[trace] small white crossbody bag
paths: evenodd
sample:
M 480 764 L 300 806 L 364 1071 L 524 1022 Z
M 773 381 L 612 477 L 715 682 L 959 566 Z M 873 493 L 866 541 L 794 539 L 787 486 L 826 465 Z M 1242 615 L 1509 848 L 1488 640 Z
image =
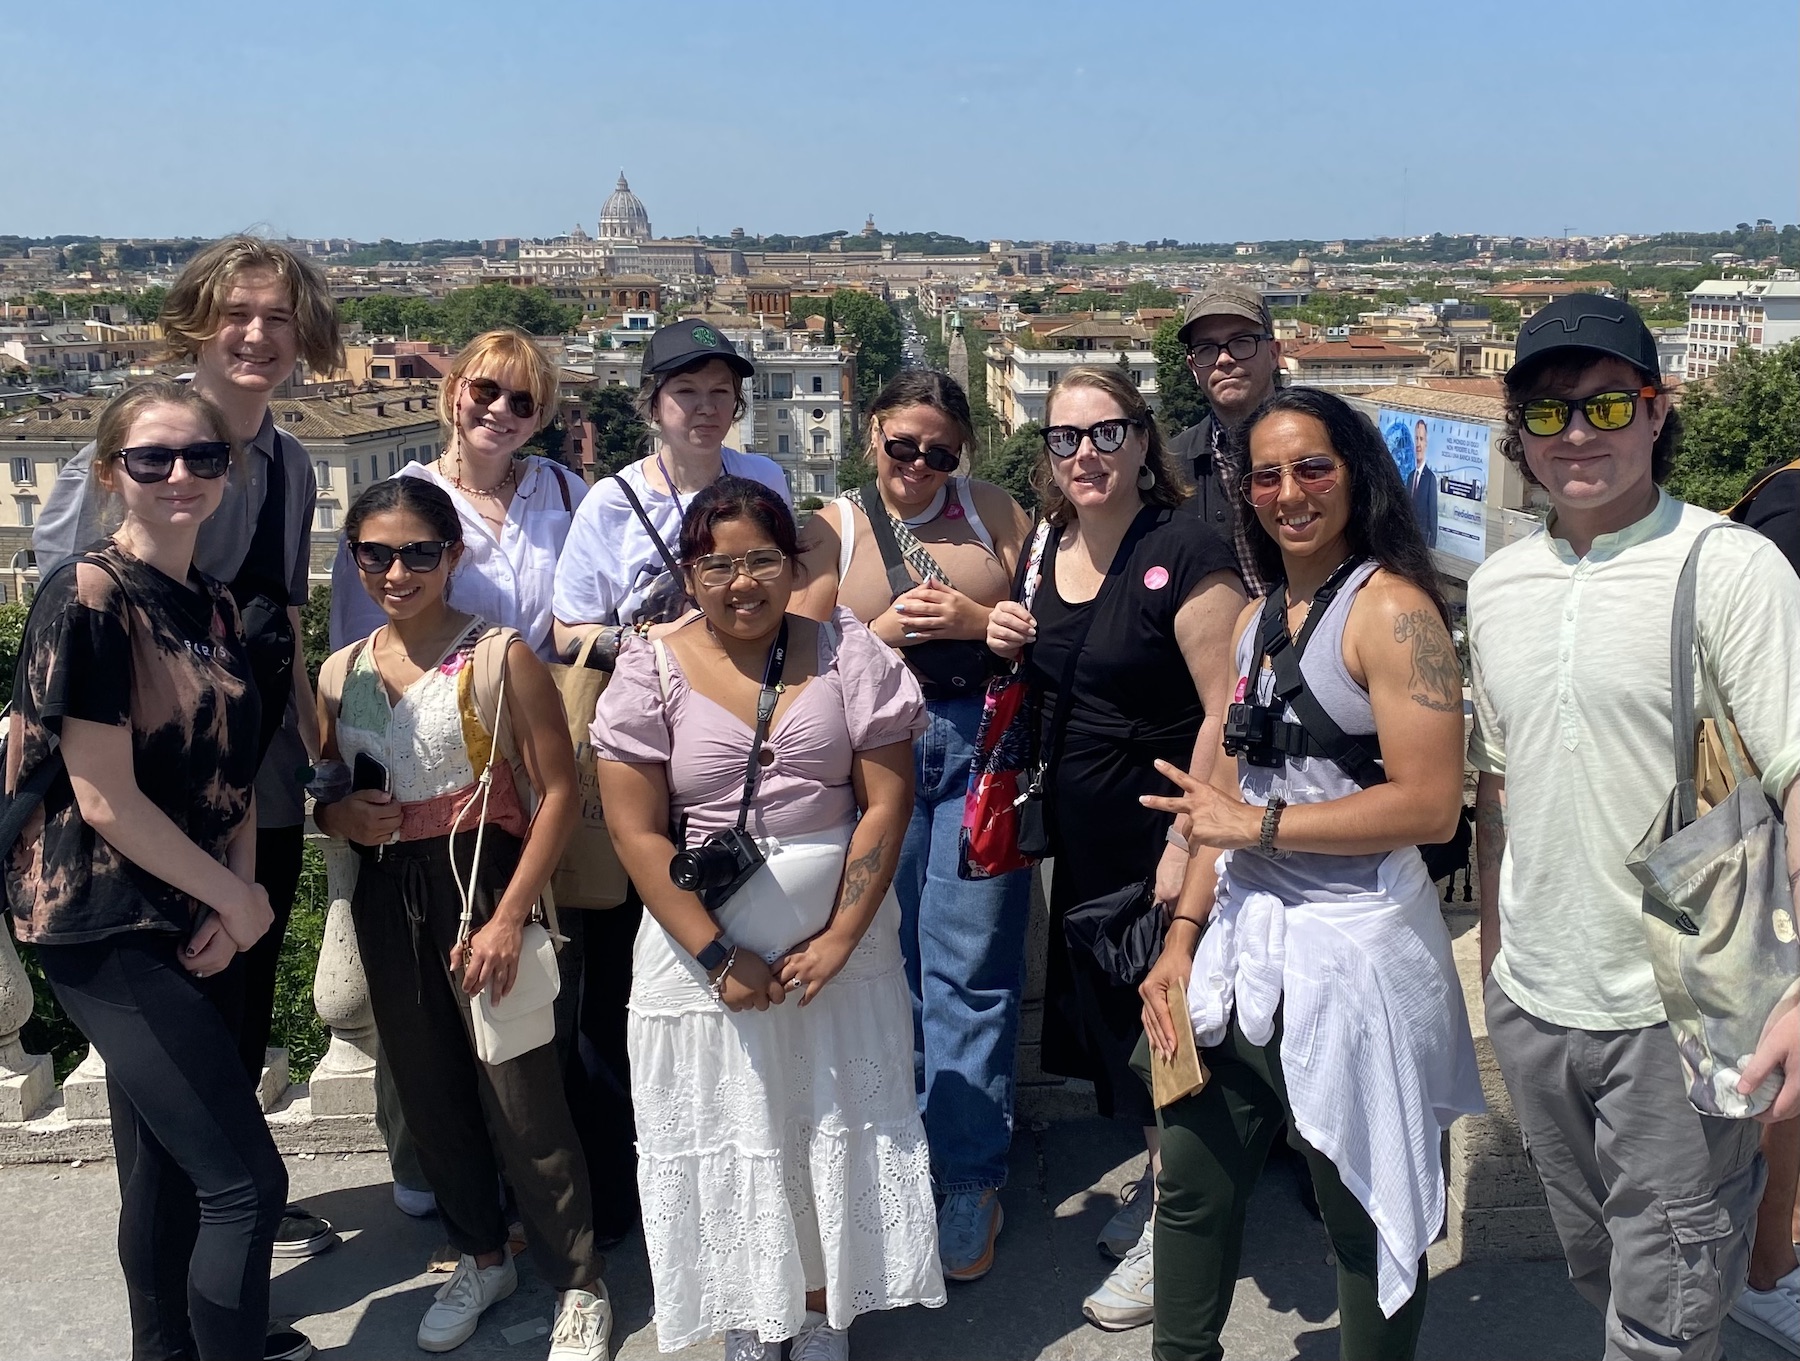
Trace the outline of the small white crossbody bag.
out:
M 551 1042 L 555 1033 L 554 1004 L 561 988 L 554 938 L 544 924 L 535 918 L 523 927 L 521 947 L 513 989 L 496 1001 L 491 982 L 474 998 L 471 1007 L 472 1027 L 477 1057 L 486 1064 L 500 1064 Z M 502 658 L 493 733 L 488 761 L 478 780 L 479 790 L 459 811 L 449 836 L 451 866 L 462 902 L 458 944 L 466 949 L 472 934 L 474 896 L 477 890 L 493 764 L 501 751 L 500 728 L 505 721 L 506 667 Z M 468 880 L 465 884 L 456 864 L 454 840 L 463 816 L 479 798 L 481 815 L 475 835 L 475 849 Z

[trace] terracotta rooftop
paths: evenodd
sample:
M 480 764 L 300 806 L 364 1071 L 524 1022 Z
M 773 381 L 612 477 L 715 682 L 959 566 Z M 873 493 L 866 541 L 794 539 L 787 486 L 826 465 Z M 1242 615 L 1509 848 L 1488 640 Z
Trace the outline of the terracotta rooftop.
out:
M 1346 340 L 1327 341 L 1293 347 L 1285 352 L 1285 357 L 1298 362 L 1334 362 L 1338 363 L 1393 360 L 1397 361 L 1412 360 L 1424 365 L 1428 357 L 1417 347 L 1398 345 L 1372 337 L 1357 336 Z

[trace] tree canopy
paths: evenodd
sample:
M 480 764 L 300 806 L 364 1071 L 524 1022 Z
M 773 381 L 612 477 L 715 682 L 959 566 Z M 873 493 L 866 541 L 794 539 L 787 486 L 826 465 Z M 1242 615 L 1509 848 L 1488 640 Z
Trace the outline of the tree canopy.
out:
M 594 431 L 594 470 L 597 477 L 615 473 L 645 454 L 648 446 L 648 427 L 637 414 L 632 391 L 619 385 L 594 388 L 586 397 L 586 412 Z
M 831 316 L 834 326 L 852 334 L 857 340 L 857 389 L 859 406 L 866 409 L 880 389 L 903 366 L 904 336 L 894 308 L 870 294 L 841 288 L 830 296 Z
M 1759 469 L 1793 459 L 1800 450 L 1800 342 L 1793 342 L 1767 354 L 1741 347 L 1711 378 L 1690 385 L 1679 411 L 1683 429 L 1673 472 L 1666 484 L 1671 495 L 1713 509 L 1723 509 L 1739 499 Z
M 1003 488 L 1028 512 L 1035 511 L 1040 503 L 1036 491 L 1031 484 L 1031 476 L 1042 455 L 1041 425 L 1029 423 L 1022 426 L 1004 441 L 991 455 L 978 459 L 973 466 L 973 476 Z
M 544 287 L 518 288 L 502 283 L 493 283 L 452 291 L 439 302 L 425 297 L 384 294 L 339 301 L 341 319 L 358 323 L 370 333 L 398 335 L 405 332 L 416 338 L 439 340 L 458 349 L 483 331 L 510 325 L 534 335 L 563 334 L 580 322 L 580 309 L 556 302 Z
M 1157 388 L 1159 396 L 1159 419 L 1166 434 L 1172 435 L 1198 422 L 1208 412 L 1209 404 L 1196 383 L 1186 361 L 1186 351 L 1178 336 L 1180 321 L 1172 317 L 1159 326 L 1152 340 L 1152 350 L 1157 360 Z

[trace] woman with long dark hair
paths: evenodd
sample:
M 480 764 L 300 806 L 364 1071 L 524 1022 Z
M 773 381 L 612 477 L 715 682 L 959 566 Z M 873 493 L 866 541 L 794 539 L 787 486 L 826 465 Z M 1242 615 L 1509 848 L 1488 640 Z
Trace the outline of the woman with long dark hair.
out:
M 1338 396 L 1312 389 L 1279 391 L 1247 420 L 1244 495 L 1252 510 L 1251 543 L 1272 595 L 1245 608 L 1236 630 L 1237 696 L 1210 784 L 1164 761 L 1157 765 L 1184 792 L 1143 802 L 1187 817 L 1194 856 L 1159 959 L 1141 988 L 1146 1041 L 1133 1062 L 1148 1078 L 1149 1049 L 1171 1058 L 1177 1045 L 1168 1003 L 1192 1026 L 1212 1077 L 1201 1090 L 1158 1111 L 1163 1145 L 1155 1239 L 1158 1268 L 1154 1355 L 1161 1361 L 1217 1358 L 1235 1283 L 1247 1203 L 1274 1136 L 1286 1120 L 1307 1163 L 1337 1259 L 1344 1355 L 1410 1358 L 1424 1314 L 1428 1247 L 1445 1215 L 1439 1136 L 1457 1115 L 1482 1109 L 1472 1043 L 1435 891 L 1415 846 L 1447 838 L 1461 813 L 1463 682 L 1431 564 L 1397 471 L 1377 430 Z

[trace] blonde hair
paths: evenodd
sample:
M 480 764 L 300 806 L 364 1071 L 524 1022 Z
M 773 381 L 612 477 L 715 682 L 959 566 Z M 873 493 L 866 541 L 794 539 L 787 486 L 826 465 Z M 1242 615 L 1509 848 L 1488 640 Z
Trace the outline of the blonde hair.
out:
M 524 373 L 524 390 L 529 391 L 537 405 L 535 431 L 543 428 L 554 417 L 559 377 L 557 370 L 530 335 L 513 327 L 501 327 L 482 333 L 469 342 L 455 357 L 440 387 L 438 405 L 440 422 L 452 440 L 457 433 L 456 410 L 462 382 L 471 370 L 482 366 L 490 375 Z
M 98 421 L 95 452 L 90 471 L 102 493 L 102 524 L 115 529 L 118 516 L 117 493 L 113 486 L 114 470 L 137 419 L 153 407 L 172 406 L 190 411 L 197 415 L 216 440 L 230 445 L 232 468 L 238 468 L 243 446 L 233 437 L 224 414 L 214 402 L 187 383 L 156 379 L 128 389 L 105 406 Z
M 1150 469 L 1154 479 L 1151 488 L 1140 491 L 1145 503 L 1174 508 L 1184 503 L 1191 490 L 1172 465 L 1153 413 L 1129 376 L 1116 365 L 1078 365 L 1063 372 L 1047 396 L 1045 407 L 1045 425 L 1051 424 L 1050 413 L 1058 396 L 1066 389 L 1087 388 L 1098 390 L 1113 399 L 1125 417 L 1143 429 L 1147 443 L 1144 466 Z M 1038 494 L 1046 520 L 1059 527 L 1067 525 L 1076 512 L 1054 480 L 1051 457 L 1047 449 L 1041 449 L 1030 482 Z
M 313 373 L 321 376 L 342 368 L 344 359 L 336 308 L 323 274 L 309 261 L 278 244 L 245 235 L 229 236 L 200 252 L 185 267 L 167 295 L 160 316 L 170 355 L 177 360 L 196 361 L 202 347 L 220 333 L 225 295 L 231 285 L 246 271 L 269 270 L 287 282 L 292 304 L 298 355 Z

